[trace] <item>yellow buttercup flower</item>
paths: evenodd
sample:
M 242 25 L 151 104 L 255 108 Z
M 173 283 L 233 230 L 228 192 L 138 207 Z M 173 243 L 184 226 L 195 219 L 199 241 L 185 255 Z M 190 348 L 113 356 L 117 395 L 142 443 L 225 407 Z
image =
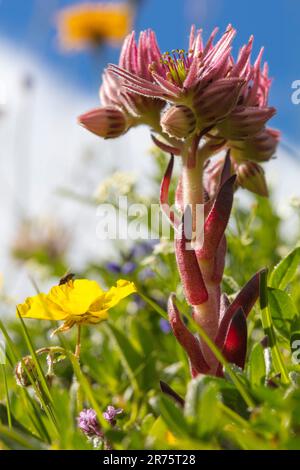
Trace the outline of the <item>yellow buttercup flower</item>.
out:
M 124 4 L 94 3 L 86 3 L 74 6 L 63 9 L 58 15 L 58 29 L 60 42 L 65 49 L 82 49 L 98 45 L 104 42 L 113 43 L 120 43 L 128 33 L 131 28 L 132 18 L 132 13 L 130 8 Z
M 66 331 L 76 324 L 96 324 L 108 319 L 108 310 L 117 305 L 120 301 L 136 291 L 134 283 L 124 280 L 118 280 L 116 286 L 112 287 L 107 291 L 102 290 L 98 283 L 94 281 L 83 279 L 74 280 L 70 279 L 65 283 L 53 287 L 48 294 L 41 293 L 33 297 L 27 298 L 24 303 L 17 306 L 17 310 L 20 316 L 24 318 L 30 318 L 61 321 L 65 322 L 53 334 L 59 331 Z

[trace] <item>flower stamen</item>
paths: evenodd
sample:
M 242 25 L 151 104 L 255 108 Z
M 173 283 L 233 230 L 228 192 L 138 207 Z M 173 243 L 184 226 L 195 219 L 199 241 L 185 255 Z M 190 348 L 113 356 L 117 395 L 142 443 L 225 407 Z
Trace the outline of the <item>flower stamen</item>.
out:
M 190 66 L 191 62 L 189 53 L 182 49 L 175 49 L 170 52 L 166 52 L 161 56 L 160 63 L 163 67 L 167 80 L 168 80 L 176 85 L 182 86 L 188 73 Z M 155 70 L 157 64 L 151 64 L 151 70 Z

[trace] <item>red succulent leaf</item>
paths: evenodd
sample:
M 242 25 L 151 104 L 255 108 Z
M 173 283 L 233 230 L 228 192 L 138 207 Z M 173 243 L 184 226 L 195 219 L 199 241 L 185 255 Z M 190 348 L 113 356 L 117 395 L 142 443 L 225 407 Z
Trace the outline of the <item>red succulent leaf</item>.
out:
M 197 250 L 197 257 L 205 259 L 209 259 L 214 257 L 221 241 L 228 223 L 231 211 L 233 200 L 234 186 L 236 175 L 233 175 L 222 185 L 218 193 L 205 222 L 204 231 L 204 242 L 203 247 L 199 250 Z
M 241 307 L 239 307 L 234 314 L 227 330 L 224 343 L 222 347 L 222 353 L 225 359 L 230 363 L 234 364 L 243 369 L 245 364 L 246 355 L 247 349 L 247 326 L 246 317 Z M 218 369 L 217 375 L 222 375 L 221 364 Z
M 161 204 L 168 203 L 169 191 L 170 184 L 173 170 L 174 162 L 174 155 L 171 155 L 171 157 L 168 166 L 164 175 L 163 178 L 160 190 L 160 200 Z
M 189 245 L 189 241 L 186 236 L 186 225 L 184 221 L 187 219 L 188 208 L 184 215 L 180 233 L 176 234 L 175 243 L 175 250 L 178 268 L 187 300 L 190 305 L 200 305 L 208 300 L 208 294 L 196 256 L 195 250 Z
M 162 381 L 160 381 L 160 388 L 162 392 L 173 399 L 182 407 L 184 407 L 185 403 L 185 400 L 176 393 L 166 382 Z
M 190 332 L 181 319 L 179 311 L 175 303 L 176 298 L 175 294 L 171 294 L 169 298 L 168 305 L 168 313 L 169 319 L 173 332 L 175 336 L 178 341 L 188 354 L 192 370 L 195 375 L 208 372 L 209 368 L 203 356 L 201 349 L 200 344 L 197 338 Z
M 181 149 L 176 147 L 174 147 L 161 141 L 158 139 L 153 135 L 151 135 L 151 137 L 156 146 L 166 153 L 169 153 L 175 155 L 181 155 Z
M 216 283 L 220 284 L 222 280 L 225 264 L 225 259 L 227 247 L 227 244 L 225 235 L 224 234 L 217 249 L 217 252 L 214 261 L 214 266 L 212 278 L 211 280 Z
M 173 170 L 174 162 L 174 155 L 171 155 L 171 157 L 168 166 L 164 175 L 162 181 L 160 189 L 160 201 L 161 209 L 172 224 L 173 225 L 178 225 L 178 220 L 176 220 L 176 217 L 173 211 L 170 210 L 169 201 L 169 189 Z
M 226 294 L 224 293 L 221 294 L 220 303 L 220 316 L 219 314 L 220 321 L 221 323 L 221 319 L 222 320 L 227 310 L 230 306 L 230 302 Z
M 228 307 L 221 320 L 217 337 L 215 341 L 216 341 L 217 346 L 221 347 L 223 343 L 228 327 L 237 309 L 240 307 L 242 308 L 245 316 L 247 318 L 257 299 L 259 295 L 259 283 L 260 275 L 265 270 L 261 270 L 252 277 L 245 285 L 241 290 L 229 307 Z
M 221 174 L 220 183 L 220 187 L 230 178 L 231 174 L 231 166 L 230 149 L 229 149 L 226 154 L 223 167 Z
M 175 195 L 175 199 L 176 207 L 182 211 L 183 211 L 183 192 L 182 181 L 182 177 L 180 176 L 178 180 L 178 182 Z

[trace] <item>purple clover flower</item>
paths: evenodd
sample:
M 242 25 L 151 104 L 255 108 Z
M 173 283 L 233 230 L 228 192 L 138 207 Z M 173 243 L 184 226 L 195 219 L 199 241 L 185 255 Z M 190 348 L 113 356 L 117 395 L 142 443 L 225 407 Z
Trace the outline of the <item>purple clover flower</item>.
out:
M 119 408 L 115 408 L 114 406 L 109 405 L 106 410 L 103 414 L 103 416 L 107 422 L 113 426 L 116 424 L 116 419 L 117 415 L 119 415 L 123 413 L 123 409 Z
M 77 423 L 79 428 L 87 437 L 91 438 L 95 437 L 99 437 L 103 438 L 103 434 L 100 427 L 95 410 L 94 411 L 91 407 L 90 409 L 85 409 L 81 411 L 78 418 L 77 419 Z

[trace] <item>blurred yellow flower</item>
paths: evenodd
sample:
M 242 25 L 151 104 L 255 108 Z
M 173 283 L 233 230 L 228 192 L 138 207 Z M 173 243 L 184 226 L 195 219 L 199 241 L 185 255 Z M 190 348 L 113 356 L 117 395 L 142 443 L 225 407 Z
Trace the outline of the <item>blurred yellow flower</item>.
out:
M 27 298 L 24 303 L 17 306 L 17 310 L 20 317 L 60 321 L 64 321 L 63 325 L 58 328 L 54 333 L 66 331 L 76 324 L 95 324 L 108 319 L 108 310 L 117 305 L 122 299 L 137 291 L 134 283 L 124 280 L 118 280 L 116 286 L 112 287 L 107 291 L 103 291 L 96 281 L 82 279 L 74 280 L 70 279 L 64 284 L 53 287 L 48 294 L 41 293 L 33 297 Z
M 172 446 L 177 444 L 178 440 L 174 435 L 172 432 L 168 431 L 166 433 L 166 440 L 168 444 Z
M 117 44 L 121 42 L 131 29 L 132 17 L 132 11 L 126 4 L 94 3 L 85 3 L 68 7 L 59 12 L 57 22 L 60 42 L 64 49 L 82 49 L 99 45 L 104 42 Z

